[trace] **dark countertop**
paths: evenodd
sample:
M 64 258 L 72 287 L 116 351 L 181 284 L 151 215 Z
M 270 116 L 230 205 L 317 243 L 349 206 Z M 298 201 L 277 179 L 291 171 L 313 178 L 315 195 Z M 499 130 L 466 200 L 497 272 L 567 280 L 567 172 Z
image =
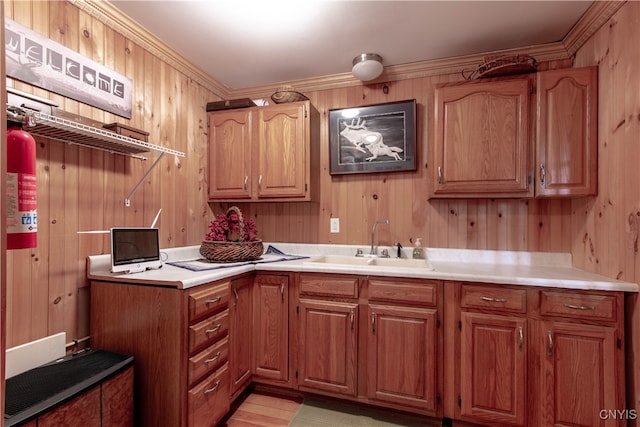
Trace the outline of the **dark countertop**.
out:
M 64 357 L 20 374 L 6 380 L 4 427 L 9 427 L 18 425 L 33 419 L 78 396 L 112 376 L 133 365 L 134 357 L 102 350 L 87 349 Z

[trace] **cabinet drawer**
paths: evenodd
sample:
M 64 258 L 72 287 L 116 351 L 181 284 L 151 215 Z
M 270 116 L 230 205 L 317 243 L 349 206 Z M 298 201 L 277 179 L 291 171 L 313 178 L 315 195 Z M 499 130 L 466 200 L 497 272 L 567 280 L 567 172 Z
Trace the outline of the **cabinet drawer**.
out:
M 198 289 L 194 290 L 189 293 L 189 320 L 192 321 L 206 315 L 211 314 L 228 305 L 230 293 L 230 282 L 224 282 L 224 283 L 212 286 L 208 286 L 202 289 Z
M 204 350 L 189 358 L 188 369 L 188 376 L 190 385 L 196 381 L 217 368 L 224 362 L 228 360 L 229 348 L 228 338 L 226 337 L 212 345 Z
M 320 274 L 300 274 L 300 295 L 317 296 L 329 296 L 347 298 L 358 298 L 358 278 L 354 276 L 339 276 L 333 275 L 329 276 Z
M 616 295 L 612 295 L 590 294 L 582 292 L 564 291 L 541 291 L 540 306 L 541 314 L 576 318 L 612 321 L 616 321 L 617 316 L 616 307 Z
M 229 377 L 228 362 L 210 376 L 196 386 L 189 390 L 188 395 L 188 427 L 207 427 L 215 425 L 228 411 L 230 406 L 229 397 Z
M 518 289 L 496 286 L 485 286 L 476 284 L 474 285 L 462 285 L 461 290 L 461 306 L 464 308 L 478 308 L 522 313 L 526 313 L 526 289 Z
M 226 334 L 229 328 L 229 310 L 225 308 L 225 310 L 213 316 L 195 324 L 189 327 L 189 352 L 191 353 L 204 345 L 210 343 Z
M 392 281 L 384 280 L 370 279 L 368 282 L 369 300 L 374 301 L 379 301 L 402 302 L 412 304 L 428 306 L 437 306 L 437 291 L 439 282 L 435 281 L 424 281 L 420 282 L 396 280 Z

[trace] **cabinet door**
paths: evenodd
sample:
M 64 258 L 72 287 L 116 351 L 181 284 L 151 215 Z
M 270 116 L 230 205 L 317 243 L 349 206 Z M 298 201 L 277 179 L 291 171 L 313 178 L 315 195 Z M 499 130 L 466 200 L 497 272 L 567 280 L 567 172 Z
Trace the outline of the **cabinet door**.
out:
M 87 392 L 38 418 L 37 425 L 44 427 L 75 426 L 101 427 L 101 388 L 98 386 Z
M 616 375 L 616 351 L 615 329 L 611 327 L 582 325 L 557 322 L 543 322 L 539 343 L 542 347 L 540 353 L 541 408 L 543 425 L 564 426 L 609 426 L 618 425 L 613 416 L 607 420 L 603 419 L 601 411 L 605 410 L 607 415 L 612 411 L 624 409 L 624 398 L 617 393 L 616 382 L 625 380 Z
M 537 93 L 538 109 L 537 132 L 537 167 L 536 196 L 581 196 L 597 194 L 597 109 L 597 67 L 589 67 L 574 69 L 562 69 L 537 73 Z
M 437 408 L 436 400 L 438 381 L 438 359 L 437 328 L 436 324 L 437 314 L 436 309 L 398 307 L 370 304 L 369 308 L 368 369 L 368 397 L 378 400 L 416 407 L 421 409 L 436 412 Z
M 530 79 L 512 79 L 498 81 L 468 83 L 442 86 L 436 89 L 435 100 L 435 135 L 432 174 L 433 183 L 432 197 L 500 197 L 531 196 L 534 188 L 527 183 L 530 170 L 529 115 Z
M 209 199 L 246 199 L 251 198 L 251 190 L 252 178 L 251 174 L 252 140 L 252 110 L 246 110 L 240 109 L 210 113 L 209 118 Z
M 258 129 L 257 148 L 259 157 L 257 194 L 259 198 L 296 197 L 304 197 L 307 193 L 307 188 L 309 173 L 307 165 L 309 138 L 309 119 L 307 111 L 307 103 L 295 103 L 291 104 L 284 104 L 258 109 Z
M 358 304 L 350 303 L 302 299 L 299 301 L 300 317 L 300 344 L 299 379 L 301 389 L 316 389 L 354 396 L 356 392 L 357 326 Z
M 288 369 L 288 280 L 288 276 L 258 274 L 255 279 L 254 296 L 254 372 L 256 376 L 267 379 L 287 382 L 289 380 Z
M 526 417 L 526 352 L 525 329 L 526 319 L 496 315 L 461 312 L 461 342 L 460 385 L 461 415 L 468 419 L 479 422 L 490 422 L 508 425 L 525 425 Z
M 252 373 L 253 356 L 252 349 L 253 338 L 252 333 L 252 294 L 253 278 L 247 277 L 242 279 L 232 280 L 231 285 L 230 316 L 230 354 L 229 363 L 231 379 L 230 384 L 232 397 L 242 391 L 243 387 L 248 384 Z

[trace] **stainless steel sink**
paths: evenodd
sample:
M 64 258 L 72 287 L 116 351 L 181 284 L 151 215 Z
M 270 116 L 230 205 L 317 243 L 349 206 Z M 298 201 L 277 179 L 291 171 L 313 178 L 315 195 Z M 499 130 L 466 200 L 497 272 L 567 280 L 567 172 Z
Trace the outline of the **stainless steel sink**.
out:
M 318 264 L 332 264 L 358 266 L 366 267 L 368 266 L 375 267 L 398 268 L 407 268 L 429 270 L 435 270 L 428 260 L 420 259 L 386 258 L 373 258 L 337 255 L 323 255 L 305 262 L 305 263 Z

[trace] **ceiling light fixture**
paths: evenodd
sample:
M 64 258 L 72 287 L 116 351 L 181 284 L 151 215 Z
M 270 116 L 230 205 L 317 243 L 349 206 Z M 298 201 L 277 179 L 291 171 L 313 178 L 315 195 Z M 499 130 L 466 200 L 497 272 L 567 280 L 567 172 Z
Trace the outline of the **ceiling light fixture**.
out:
M 367 54 L 362 54 L 354 58 L 352 72 L 356 78 L 362 81 L 367 81 L 372 80 L 380 76 L 383 70 L 382 58 L 379 54 L 365 53 Z

